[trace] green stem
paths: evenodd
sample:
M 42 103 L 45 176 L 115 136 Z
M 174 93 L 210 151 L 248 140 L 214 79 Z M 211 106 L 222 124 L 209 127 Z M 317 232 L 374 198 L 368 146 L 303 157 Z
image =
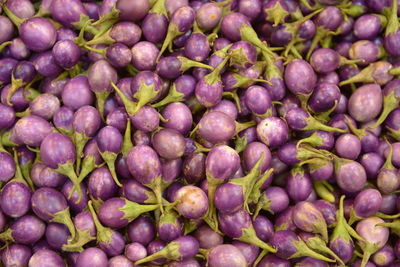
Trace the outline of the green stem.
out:
M 83 133 L 75 132 L 73 134 L 73 139 L 76 149 L 76 173 L 79 173 L 80 168 L 81 164 L 81 161 L 83 157 L 83 150 L 86 143 L 92 138 L 85 135 L 87 134 Z
M 110 94 L 110 92 L 95 92 L 96 97 L 97 101 L 97 106 L 101 117 L 104 122 L 104 105 L 106 100 Z
M 0 51 L 1 53 L 4 49 L 6 47 L 11 44 L 12 44 L 12 41 L 8 41 L 6 42 L 2 42 L 4 43 L 0 44 Z
M 242 230 L 242 236 L 238 238 L 234 238 L 236 239 L 246 243 L 252 244 L 263 249 L 272 253 L 278 252 L 277 251 L 277 250 L 259 239 L 256 234 L 256 233 L 252 224 L 251 224 L 249 228 L 243 229 Z
M 156 1 L 152 7 L 149 13 L 155 13 L 160 15 L 164 15 L 167 16 L 167 12 L 165 4 L 165 0 L 156 0 Z
M 17 90 L 23 86 L 24 86 L 25 83 L 21 80 L 23 79 L 15 79 L 13 75 L 12 74 L 11 88 L 10 88 L 6 97 L 7 104 L 10 106 L 14 106 L 13 105 L 11 102 L 11 98 Z
M 152 105 L 155 108 L 159 108 L 171 103 L 184 101 L 185 97 L 185 95 L 184 94 L 177 91 L 176 88 L 175 84 L 174 83 L 171 87 L 169 92 L 167 96 L 165 97 L 160 101 Z
M 210 173 L 206 173 L 206 175 L 208 183 L 208 191 L 209 207 L 207 213 L 203 219 L 209 225 L 211 229 L 218 233 L 221 233 L 218 228 L 218 220 L 216 214 L 216 208 L 214 202 L 214 198 L 215 192 L 218 186 L 224 182 L 223 180 L 217 179 L 213 177 Z
M 162 177 L 155 177 L 152 182 L 148 187 L 152 189 L 156 198 L 158 204 L 159 210 L 160 208 L 161 213 L 164 213 L 163 200 L 162 196 L 163 188 L 162 181 Z
M 77 191 L 78 195 L 78 200 L 75 202 L 78 203 L 81 201 L 82 197 L 82 193 L 80 185 L 78 181 L 78 178 L 74 170 L 73 162 L 69 161 L 68 162 L 63 164 L 59 164 L 57 169 L 55 169 L 55 171 L 68 177 L 71 181 L 75 187 Z
M 127 122 L 126 129 L 124 135 L 124 137 L 122 145 L 121 152 L 123 156 L 126 156 L 133 147 L 131 130 L 131 121 L 128 117 Z
M 76 238 L 73 240 L 68 241 L 68 243 L 63 245 L 62 248 L 63 251 L 72 252 L 81 252 L 84 250 L 83 247 L 85 245 L 89 242 L 96 239 L 95 237 L 91 236 L 90 231 L 91 230 L 83 230 L 85 231 L 76 230 Z
M 307 256 L 312 258 L 317 259 L 328 262 L 335 262 L 335 260 L 333 260 L 322 255 L 312 250 L 300 239 L 297 241 L 293 241 L 293 243 L 295 246 L 297 250 L 298 251 L 288 258 L 290 259 L 297 258 Z
M 76 230 L 71 218 L 69 208 L 68 206 L 67 208 L 54 214 L 53 217 L 50 221 L 53 222 L 58 222 L 56 223 L 64 224 L 68 228 L 71 235 L 71 240 L 75 239 L 76 234 Z
M 178 36 L 184 34 L 179 31 L 178 26 L 174 23 L 170 23 L 168 27 L 167 34 L 165 38 L 159 53 L 157 57 L 156 61 L 157 63 L 164 52 L 173 40 L 174 39 Z
M 398 9 L 398 5 L 397 1 L 392 1 L 392 8 L 390 9 L 390 13 L 388 18 L 388 22 L 386 27 L 385 36 L 387 36 L 390 34 L 395 34 L 399 28 L 399 23 L 397 15 Z
M 106 152 L 100 152 L 101 155 L 103 159 L 106 163 L 115 183 L 120 187 L 122 187 L 122 185 L 119 181 L 116 173 L 115 166 L 115 162 L 117 158 L 118 154 L 108 151 L 104 151 Z
M 350 78 L 339 83 L 339 86 L 343 86 L 348 84 L 357 83 L 370 83 L 374 82 L 373 74 L 374 74 L 375 69 L 373 64 L 370 64 L 370 65 L 363 69 L 357 74 L 351 77 Z
M 112 37 L 111 39 L 110 33 L 111 29 L 110 29 L 104 33 L 100 36 L 96 37 L 89 41 L 88 41 L 83 44 L 80 44 L 86 48 L 86 46 L 90 46 L 102 44 L 109 45 L 115 43 L 115 41 Z
M 388 95 L 383 97 L 383 109 L 379 117 L 375 123 L 371 126 L 367 127 L 373 129 L 377 127 L 383 123 L 391 112 L 399 106 L 400 100 L 399 98 L 395 96 L 395 90 L 394 90 Z
M 256 122 L 254 121 L 252 121 L 241 123 L 235 121 L 236 129 L 236 134 L 237 134 L 247 129 L 256 125 Z
M 21 25 L 26 19 L 22 19 L 17 16 L 10 10 L 8 8 L 6 5 L 6 2 L 4 2 L 2 6 L 4 12 L 7 16 L 13 23 L 13 24 L 17 26 L 18 30 L 19 29 Z
M 124 215 L 122 218 L 127 220 L 130 222 L 134 220 L 142 214 L 148 212 L 155 210 L 160 207 L 158 206 L 160 205 L 143 205 L 127 200 L 125 200 L 125 205 L 121 208 L 119 208 L 120 211 L 124 213 Z

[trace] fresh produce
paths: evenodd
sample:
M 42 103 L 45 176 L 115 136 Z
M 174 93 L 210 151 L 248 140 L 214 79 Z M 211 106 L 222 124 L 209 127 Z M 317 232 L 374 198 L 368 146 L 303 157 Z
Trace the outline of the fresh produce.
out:
M 400 26 L 398 0 L 133 0 L 3 0 L 0 4 L 0 261 L 4 267 L 107 267 L 159 266 L 180 267 L 361 266 L 400 266 Z

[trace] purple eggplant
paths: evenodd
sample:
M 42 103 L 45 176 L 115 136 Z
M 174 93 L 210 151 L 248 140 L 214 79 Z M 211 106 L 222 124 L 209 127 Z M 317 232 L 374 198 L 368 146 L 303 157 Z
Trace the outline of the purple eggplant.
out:
M 135 264 L 142 264 L 147 262 L 156 260 L 162 258 L 170 260 L 184 260 L 189 259 L 195 256 L 198 252 L 199 248 L 199 244 L 197 240 L 193 237 L 189 236 L 183 236 L 176 239 L 168 244 L 162 249 L 142 259 L 135 262 Z
M 101 224 L 94 209 L 91 201 L 89 201 L 88 204 L 89 209 L 92 215 L 93 221 L 95 225 L 96 229 L 96 239 L 99 246 L 108 256 L 114 256 L 119 255 L 123 252 L 125 245 L 125 238 L 117 231 L 110 229 L 112 228 L 105 227 Z
M 276 255 L 281 258 L 285 259 L 302 257 L 306 256 L 328 262 L 333 262 L 335 261 L 322 255 L 310 249 L 303 240 L 298 237 L 294 232 L 287 230 L 280 230 L 273 235 L 270 241 L 271 245 L 277 250 Z
M 10 227 L 4 232 L 0 234 L 0 239 L 5 242 L 10 242 L 8 241 L 14 242 L 25 245 L 28 245 L 36 242 L 42 238 L 45 232 L 46 227 L 43 221 L 35 216 L 30 215 L 22 216 L 13 222 Z
M 388 240 L 389 236 L 389 229 L 384 226 L 380 226 L 378 225 L 385 222 L 381 219 L 373 216 L 362 220 L 357 224 L 356 229 L 357 232 L 363 239 L 359 241 L 359 245 L 363 251 L 363 255 L 362 259 L 361 266 L 365 266 L 371 255 L 380 249 L 384 247 Z
M 42 249 L 37 251 L 33 254 L 29 260 L 28 266 L 37 267 L 66 267 L 66 265 L 62 258 L 59 254 L 52 250 L 48 249 Z
M 93 248 L 88 248 L 84 250 L 84 251 L 80 253 L 76 261 L 76 267 L 91 265 L 97 267 L 105 267 L 109 265 L 107 265 L 108 261 L 106 253 L 102 250 L 98 248 L 92 247 Z
M 208 253 L 207 258 L 207 262 L 208 266 L 213 267 L 218 267 L 229 266 L 236 267 L 247 266 L 246 259 L 239 249 L 232 245 L 228 244 L 222 244 L 211 248 L 211 249 Z
M 254 229 L 250 216 L 248 212 L 242 209 L 231 214 L 218 214 L 219 225 L 222 231 L 228 236 L 234 239 L 255 245 L 261 248 L 266 251 L 276 253 L 276 249 L 265 243 L 258 238 Z
M 76 158 L 76 151 L 74 146 L 72 142 L 69 138 L 64 135 L 57 133 L 51 133 L 44 139 L 40 147 L 40 154 L 43 162 L 48 166 L 55 170 L 55 171 L 68 177 L 74 185 L 78 192 L 79 197 L 78 202 L 80 201 L 82 193 L 80 190 L 79 181 L 74 169 L 74 165 Z

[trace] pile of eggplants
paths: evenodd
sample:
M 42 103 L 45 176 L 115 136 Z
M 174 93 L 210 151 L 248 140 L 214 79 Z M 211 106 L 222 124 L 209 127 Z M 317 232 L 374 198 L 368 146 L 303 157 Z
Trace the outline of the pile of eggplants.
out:
M 189 267 L 267 267 L 400 266 L 400 49 L 399 4 L 396 0 L 43 0 L 1 0 L 0 8 L 0 259 L 4 267 L 122 267 L 145 266 Z

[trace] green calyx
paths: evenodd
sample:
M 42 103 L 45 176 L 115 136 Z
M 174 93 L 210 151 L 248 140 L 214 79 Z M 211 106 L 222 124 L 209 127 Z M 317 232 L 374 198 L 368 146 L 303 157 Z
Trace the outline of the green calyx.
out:
M 246 64 L 249 63 L 251 63 L 245 53 L 244 49 L 242 47 L 237 49 L 232 50 L 229 52 L 230 60 L 230 66 L 234 65 L 238 65 L 239 67 L 243 69 L 246 68 Z
M 367 133 L 365 129 L 358 129 L 353 125 L 348 117 L 349 116 L 345 116 L 345 117 L 348 127 L 353 134 L 357 136 L 357 138 L 361 140 L 363 137 L 367 135 Z
M 213 200 L 214 200 L 215 191 L 220 184 L 224 183 L 224 180 L 214 178 L 209 172 L 206 172 L 206 176 L 208 183 L 208 193 L 209 205 L 208 210 L 206 214 L 203 219 L 210 227 L 212 229 L 216 232 L 220 234 L 222 234 L 221 233 L 218 227 L 218 221 L 216 212 L 216 208 Z
M 243 229 L 245 228 L 240 229 L 242 230 L 242 234 L 241 237 L 234 239 L 247 243 L 252 244 L 265 250 L 269 252 L 273 253 L 277 252 L 277 250 L 259 239 L 256 234 L 256 233 L 252 224 L 250 224 L 250 227 Z
M 264 195 L 262 191 L 261 193 L 261 188 L 263 185 L 267 180 L 267 179 L 272 178 L 272 175 L 275 169 L 271 168 L 269 169 L 261 175 L 261 177 L 257 179 L 253 186 L 249 196 L 248 199 L 248 203 L 257 203 L 262 196 Z M 254 218 L 256 217 L 258 216 L 254 216 Z
M 320 149 L 316 149 L 311 146 L 306 144 L 301 144 L 303 145 L 298 146 L 296 150 L 297 150 L 297 157 L 295 157 L 301 161 L 299 165 L 300 166 L 301 166 L 308 163 L 316 163 L 315 159 L 321 159 L 325 160 L 330 158 L 331 154 L 329 151 Z
M 230 57 L 228 56 L 224 58 L 224 59 L 213 71 L 205 76 L 204 79 L 208 85 L 213 85 L 218 82 L 221 82 L 221 71 L 226 64 L 229 60 Z
M 309 257 L 327 262 L 335 262 L 335 260 L 328 258 L 316 252 L 308 247 L 305 242 L 300 239 L 296 240 L 298 241 L 293 240 L 292 242 L 296 248 L 297 250 L 297 252 L 290 256 L 289 259 L 297 258 L 302 257 Z
M 96 229 L 97 234 L 96 239 L 98 244 L 99 243 L 109 244 L 112 242 L 112 238 L 114 234 L 112 229 L 105 227 L 101 224 L 95 211 L 93 207 L 92 201 L 91 199 L 88 203 L 88 207 L 90 212 L 91 212 Z
M 390 34 L 395 34 L 399 28 L 399 24 L 398 17 L 397 18 L 398 5 L 397 1 L 392 1 L 392 6 L 390 10 L 390 12 L 387 19 L 388 22 L 387 23 L 385 34 L 385 36 L 388 36 Z
M 231 4 L 233 0 L 224 0 L 226 1 L 218 2 L 214 2 L 214 4 L 221 8 L 221 18 L 225 17 L 227 14 L 231 13 Z M 213 30 L 212 33 L 214 34 L 218 34 L 220 31 L 222 20 L 223 19 L 221 19 L 218 24 Z
M 194 220 L 190 220 L 186 219 L 185 221 L 184 219 L 184 235 L 187 235 L 198 229 L 199 225 L 199 223 L 198 222 Z
M 79 181 L 74 169 L 74 164 L 70 161 L 67 162 L 63 164 L 59 164 L 57 169 L 55 169 L 55 171 L 66 176 L 70 179 L 74 186 L 74 187 L 77 191 L 78 195 L 78 199 L 76 203 L 78 203 L 81 201 L 82 197 L 82 191 L 80 186 Z
M 273 26 L 277 26 L 279 24 L 284 22 L 286 17 L 290 14 L 289 13 L 286 9 L 285 10 L 282 6 L 280 1 L 276 1 L 275 5 L 272 8 L 264 9 L 264 11 L 267 15 L 265 19 L 274 22 Z
M 83 150 L 86 143 L 92 138 L 85 135 L 87 134 L 83 133 L 75 132 L 73 134 L 73 140 L 75 145 L 76 151 L 76 159 L 77 157 L 76 164 L 76 171 L 77 173 L 80 169 L 81 161 L 83 157 Z
M 392 233 L 393 233 L 400 237 L 400 220 L 394 220 L 391 222 L 377 224 L 377 226 L 381 226 L 390 228 Z
M 213 67 L 203 63 L 188 59 L 188 58 L 181 56 L 177 56 L 178 59 L 181 63 L 181 67 L 180 69 L 182 73 L 189 69 L 194 67 L 203 68 L 213 70 L 215 69 Z
M 395 96 L 395 90 L 392 90 L 389 95 L 383 97 L 383 109 L 379 117 L 375 123 L 371 126 L 367 127 L 373 129 L 377 127 L 383 123 L 391 112 L 399 106 L 400 102 L 400 98 Z
M 98 34 L 98 29 L 91 24 L 92 20 L 88 16 L 84 14 L 80 14 L 80 20 L 71 24 L 78 30 L 83 30 L 88 32 L 94 35 Z
M 79 184 L 83 181 L 85 177 L 91 173 L 96 167 L 96 162 L 95 164 L 96 159 L 95 156 L 91 155 L 89 155 L 84 157 L 82 163 L 82 167 L 80 168 L 80 172 L 78 178 L 78 184 Z M 70 198 L 75 190 L 75 187 L 72 189 L 69 197 Z
M 360 217 L 357 215 L 355 210 L 354 207 L 351 207 L 350 210 L 350 215 L 348 223 L 350 226 L 354 224 L 356 222 L 362 219 L 362 217 Z
M 351 77 L 350 78 L 339 83 L 339 87 L 340 86 L 357 83 L 375 83 L 382 84 L 382 81 L 388 81 L 386 80 L 380 80 L 378 76 L 376 78 L 375 73 L 379 67 L 380 66 L 378 65 L 382 63 L 378 61 L 370 64 L 359 72 L 359 73 Z M 387 75 L 391 75 L 389 70 Z
M 29 187 L 32 191 L 33 193 L 34 189 L 34 186 L 32 181 L 29 176 L 26 179 L 23 175 L 20 164 L 18 162 L 18 158 L 16 149 L 12 149 L 14 150 L 13 156 L 16 168 L 15 174 L 13 178 L 5 184 L 8 184 L 14 182 L 18 182 L 23 184 Z M 0 151 L 2 151 L 8 153 L 8 152 L 4 150 L 5 149 L 1 147 L 1 143 L 0 146 Z M 32 162 L 30 165 L 32 166 Z
M 167 48 L 168 46 L 170 53 L 172 50 L 172 41 L 177 37 L 185 33 L 180 32 L 177 25 L 174 23 L 170 23 L 168 27 L 167 34 L 165 38 L 159 53 L 157 57 L 156 62 L 158 62 L 160 58 Z
M 329 35 L 334 35 L 337 33 L 328 30 L 322 27 L 318 27 L 315 34 L 313 39 L 312 40 L 311 44 L 306 56 L 306 59 L 309 60 L 314 50 L 318 44 L 319 43 L 327 37 L 331 36 Z
M 229 182 L 231 184 L 237 185 L 242 187 L 243 196 L 245 209 L 250 213 L 251 212 L 248 205 L 248 202 L 250 195 L 257 180 L 261 174 L 260 167 L 263 160 L 265 156 L 263 152 L 262 154 L 256 163 L 247 175 L 243 177 L 231 179 Z
M 241 39 L 250 43 L 260 49 L 264 56 L 269 57 L 273 57 L 274 53 L 268 48 L 267 44 L 263 42 L 259 39 L 257 34 L 254 29 L 251 26 L 244 24 L 240 27 Z
M 307 126 L 302 129 L 303 130 L 320 130 L 328 132 L 333 132 L 344 133 L 347 131 L 342 129 L 332 127 L 324 124 L 320 122 L 313 117 L 309 114 L 310 115 L 306 118 L 305 119 Z
M 11 138 L 11 133 L 12 129 L 9 131 L 4 132 L 1 136 L 1 151 L 5 151 L 3 147 L 4 146 L 11 147 L 15 147 L 19 145 L 11 141 L 10 136 Z
M 332 242 L 338 238 L 340 238 L 346 242 L 348 245 L 352 241 L 352 237 L 356 239 L 361 241 L 364 240 L 347 222 L 344 216 L 344 204 L 343 206 L 345 196 L 343 194 L 340 199 L 339 205 L 339 209 L 336 214 L 336 224 L 330 239 L 330 242 Z
M 344 266 L 345 265 L 343 261 L 328 247 L 327 247 L 325 242 L 317 235 L 316 235 L 313 237 L 308 238 L 305 242 L 308 247 L 316 252 L 328 255 L 332 257 L 342 265 Z
M 104 92 L 95 92 L 97 102 L 97 106 L 101 117 L 103 121 L 105 120 L 104 115 L 104 108 L 105 102 L 108 97 L 110 94 L 110 92 L 106 92 L 108 91 Z
M 339 66 L 349 65 L 356 66 L 355 64 L 358 63 L 365 61 L 362 59 L 358 59 L 350 60 L 345 57 L 341 56 L 339 56 L 340 62 L 339 61 Z
M 236 135 L 241 132 L 247 129 L 256 125 L 256 122 L 255 121 L 251 121 L 242 123 L 240 123 L 236 121 L 235 122 L 236 131 Z
M 131 121 L 128 117 L 127 119 L 126 129 L 125 131 L 122 145 L 121 152 L 123 156 L 127 156 L 129 152 L 133 147 L 134 145 L 133 146 L 131 135 L 132 137 L 131 130 Z
M 299 29 L 304 22 L 310 19 L 319 13 L 324 9 L 321 8 L 314 11 L 313 12 L 306 16 L 302 16 L 301 11 L 300 13 L 302 17 L 299 18 L 295 21 L 291 23 L 286 23 L 284 24 L 285 28 L 285 32 L 287 32 L 291 34 L 292 38 L 288 45 L 287 44 L 282 55 L 285 57 L 287 57 L 293 48 L 295 44 L 299 42 L 303 42 L 303 40 L 297 37 Z
M 341 11 L 347 15 L 355 18 L 360 16 L 366 12 L 366 10 L 365 6 L 360 5 L 356 4 L 352 4 L 347 7 L 343 8 L 341 8 Z
M 226 97 L 232 99 L 235 103 L 239 113 L 242 111 L 240 103 L 240 100 L 237 94 L 237 91 L 235 90 L 233 91 L 224 91 L 223 93 L 223 97 Z
M 195 152 L 203 153 L 207 153 L 207 152 L 211 151 L 211 148 L 207 148 L 205 147 L 201 144 L 195 141 L 194 144 L 196 148 Z
M 12 106 L 14 105 L 11 102 L 11 98 L 18 89 L 25 85 L 25 84 L 22 79 L 16 79 L 15 80 L 14 75 L 12 75 L 11 88 L 10 88 L 6 97 L 6 99 L 7 105 Z
M 106 57 L 106 54 L 107 48 L 100 49 L 94 48 L 92 47 L 87 44 L 86 43 L 83 47 L 87 50 L 92 52 L 97 53 L 103 56 L 104 57 Z
M 168 185 L 172 183 L 173 182 L 165 182 L 160 175 L 159 177 L 155 177 L 149 185 L 145 185 L 149 188 L 152 189 L 153 192 L 157 201 L 158 207 L 160 209 L 161 213 L 164 213 L 164 204 L 168 204 L 168 202 L 167 201 L 163 199 L 162 194 L 164 190 L 168 187 Z
M 239 153 L 243 152 L 244 150 L 247 146 L 247 138 L 246 136 L 240 137 L 238 136 L 235 140 L 235 150 Z
M 15 240 L 12 235 L 13 231 L 11 228 L 8 228 L 8 229 L 1 233 L 0 234 L 0 240 L 6 243 L 6 244 L 11 243 L 15 243 Z
M 124 104 L 126 110 L 129 116 L 133 116 L 145 105 L 151 102 L 158 96 L 159 92 L 155 90 L 155 86 L 154 84 L 148 85 L 144 83 L 141 84 L 138 90 L 133 96 L 135 98 L 139 100 L 136 102 L 129 100 L 120 90 L 114 83 L 111 83 L 112 86 L 118 94 Z
M 115 166 L 115 162 L 117 158 L 118 154 L 113 152 L 108 151 L 102 152 L 100 150 L 100 153 L 103 159 L 106 163 L 115 183 L 120 187 L 122 187 L 122 185 L 119 181 L 116 173 Z
M 256 207 L 254 211 L 253 218 L 254 219 L 258 216 L 260 211 L 263 210 L 267 211 L 272 214 L 274 214 L 274 212 L 270 210 L 271 201 L 265 194 L 261 193 L 261 194 L 257 202 L 257 203 Z M 281 229 L 278 230 L 287 230 L 283 228 Z
M 393 148 L 390 142 L 386 139 L 385 140 L 389 147 L 389 152 L 387 156 L 384 164 L 381 168 L 381 169 L 394 170 L 396 169 L 392 163 L 393 153 Z
M 177 260 L 181 259 L 182 255 L 179 251 L 181 245 L 177 242 L 172 241 L 172 242 L 167 245 L 166 247 L 159 251 L 146 257 L 135 262 L 135 265 L 139 265 L 144 263 L 163 258 L 165 259 L 172 260 Z
M 359 242 L 359 244 L 362 250 L 363 250 L 363 254 L 362 261 L 360 267 L 365 267 L 371 255 L 375 253 L 375 252 L 379 250 L 379 248 L 377 244 L 375 244 L 367 242 Z
M 163 100 L 151 105 L 155 108 L 159 108 L 162 107 L 171 103 L 177 102 L 181 102 L 185 100 L 185 95 L 182 93 L 177 91 L 176 88 L 175 84 L 172 84 L 172 86 L 170 88 L 168 95 L 162 99 Z
M 254 78 L 250 78 L 245 76 L 238 73 L 232 73 L 232 77 L 234 77 L 236 81 L 235 84 L 232 85 L 232 88 L 246 88 L 252 85 L 253 83 L 258 82 L 262 82 L 270 84 L 271 83 L 267 80 Z
M 178 221 L 179 215 L 174 211 L 170 209 L 168 210 L 167 210 L 162 214 L 160 216 L 159 221 L 159 225 L 168 224 L 170 224 L 176 226 L 178 225 Z
M 165 4 L 165 0 L 156 0 L 149 13 L 154 13 L 159 15 L 163 15 L 168 16 Z
M 142 214 L 148 212 L 155 210 L 160 207 L 157 205 L 142 205 L 132 201 L 125 199 L 125 205 L 121 208 L 119 208 L 120 211 L 124 213 L 124 215 L 122 218 L 127 220 L 130 222 L 134 220 Z
M 317 131 L 316 130 L 313 134 L 308 137 L 302 139 L 298 141 L 296 147 L 298 148 L 301 144 L 306 143 L 314 147 L 319 146 L 325 145 L 324 144 L 324 139 L 319 135 Z
M 76 236 L 74 240 L 69 240 L 66 245 L 65 243 L 62 247 L 63 252 L 64 251 L 71 252 L 81 252 L 85 249 L 82 247 L 91 241 L 92 241 L 96 239 L 95 237 L 90 235 L 90 230 L 86 230 L 82 231 L 80 230 L 76 230 Z
M 69 208 L 68 206 L 67 208 L 54 214 L 52 219 L 49 221 L 58 223 L 63 224 L 67 227 L 71 235 L 71 240 L 75 239 L 76 235 L 76 230 L 71 218 Z

